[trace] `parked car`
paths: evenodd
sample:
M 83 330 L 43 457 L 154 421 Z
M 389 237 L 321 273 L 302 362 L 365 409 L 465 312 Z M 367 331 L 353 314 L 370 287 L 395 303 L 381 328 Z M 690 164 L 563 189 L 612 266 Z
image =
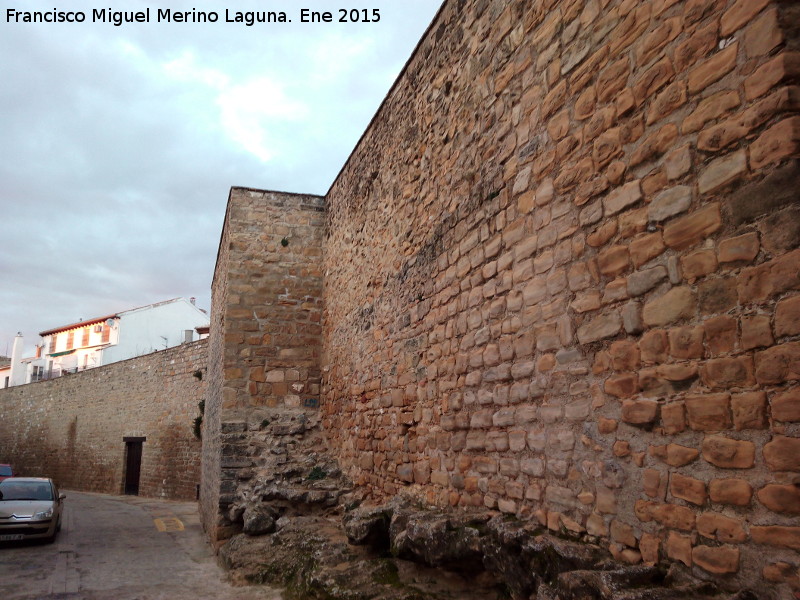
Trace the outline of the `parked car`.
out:
M 9 477 L 13 477 L 14 475 L 12 466 L 8 464 L 0 464 L 0 482 Z
M 49 478 L 11 477 L 0 481 L 0 542 L 35 539 L 43 539 L 52 543 L 60 529 L 65 495 L 60 493 L 54 481 Z

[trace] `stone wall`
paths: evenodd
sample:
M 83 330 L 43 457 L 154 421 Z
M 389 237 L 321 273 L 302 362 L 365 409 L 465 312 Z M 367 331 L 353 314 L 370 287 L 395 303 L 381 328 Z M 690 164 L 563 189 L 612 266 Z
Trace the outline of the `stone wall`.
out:
M 201 443 L 193 434 L 193 421 L 199 414 L 198 403 L 204 398 L 206 386 L 207 341 L 201 340 L 154 353 L 50 380 L 0 390 L 0 462 L 10 462 L 21 475 L 51 476 L 64 488 L 115 494 L 124 492 L 126 437 L 144 438 L 140 477 L 139 495 L 175 499 L 195 499 L 200 481 L 200 459 Z
M 212 288 L 212 316 L 209 381 L 204 438 L 203 486 L 201 496 L 201 516 L 212 541 L 223 540 L 242 528 L 238 519 L 228 517 L 229 508 L 242 496 L 236 492 L 264 470 L 273 470 L 272 456 L 285 454 L 284 444 L 305 431 L 305 425 L 318 415 L 320 388 L 321 311 L 322 276 L 321 261 L 325 217 L 323 197 L 231 188 Z
M 800 175 L 799 9 L 795 3 L 765 0 L 547 0 L 525 1 L 447 0 L 327 195 L 328 231 L 325 243 L 323 424 L 345 471 L 377 500 L 405 491 L 431 504 L 487 507 L 538 522 L 553 530 L 601 539 L 618 559 L 630 562 L 678 561 L 728 582 L 800 587 L 800 386 L 800 212 L 796 188 Z

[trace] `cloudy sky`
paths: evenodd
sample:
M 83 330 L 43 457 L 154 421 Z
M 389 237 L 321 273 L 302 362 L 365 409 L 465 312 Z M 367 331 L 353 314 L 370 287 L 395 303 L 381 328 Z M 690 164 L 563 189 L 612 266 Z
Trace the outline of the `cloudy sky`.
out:
M 24 334 L 26 354 L 31 353 L 43 330 L 179 296 L 197 297 L 199 307 L 210 309 L 210 285 L 229 187 L 241 186 L 324 195 L 440 5 L 440 0 L 201 0 L 191 2 L 64 0 L 60 3 L 22 0 L 3 5 L 0 23 L 0 354 L 8 353 L 17 330 Z M 8 5 L 22 11 L 83 11 L 85 23 L 9 23 Z M 293 22 L 252 25 L 225 23 L 226 11 L 284 11 Z M 157 23 L 158 8 L 215 12 L 220 16 L 217 23 Z M 92 21 L 93 9 L 150 12 L 150 22 L 120 25 Z M 379 22 L 338 24 L 339 8 L 379 9 Z M 314 24 L 300 22 L 300 8 L 331 12 L 335 22 Z

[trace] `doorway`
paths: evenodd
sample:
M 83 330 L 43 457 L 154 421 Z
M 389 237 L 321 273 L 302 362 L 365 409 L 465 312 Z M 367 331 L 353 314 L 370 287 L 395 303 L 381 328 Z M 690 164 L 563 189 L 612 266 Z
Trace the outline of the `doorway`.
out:
M 145 437 L 126 437 L 122 439 L 126 443 L 125 458 L 124 495 L 138 495 L 140 478 L 143 443 L 146 439 Z

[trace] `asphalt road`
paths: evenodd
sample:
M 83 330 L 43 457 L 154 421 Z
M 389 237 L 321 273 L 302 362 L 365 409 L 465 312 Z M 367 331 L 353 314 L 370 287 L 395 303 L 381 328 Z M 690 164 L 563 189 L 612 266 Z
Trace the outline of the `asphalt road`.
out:
M 67 495 L 61 531 L 55 543 L 5 543 L 0 546 L 0 598 L 7 600 L 55 599 L 66 600 L 281 600 L 279 591 L 264 587 L 234 587 L 225 580 L 225 572 L 219 567 L 202 531 L 195 503 L 189 503 L 64 491 Z

